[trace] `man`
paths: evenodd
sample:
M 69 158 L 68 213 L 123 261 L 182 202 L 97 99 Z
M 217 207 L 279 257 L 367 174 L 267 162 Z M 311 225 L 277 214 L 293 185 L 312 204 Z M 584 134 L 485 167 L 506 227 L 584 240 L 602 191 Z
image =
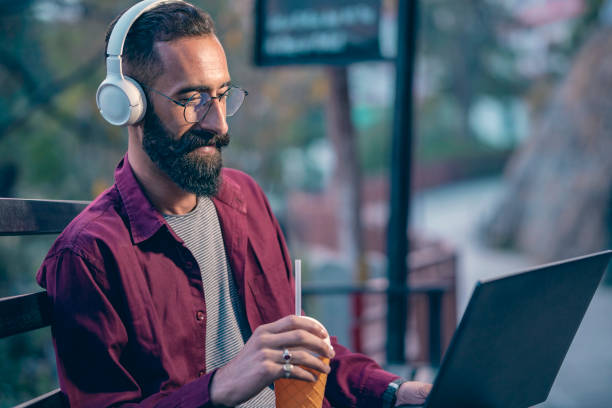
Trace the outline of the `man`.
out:
M 221 149 L 230 142 L 226 117 L 237 112 L 247 92 L 232 85 L 224 51 L 215 34 L 211 18 L 190 4 L 176 1 L 159 4 L 145 12 L 130 26 L 123 51 L 123 72 L 138 82 L 146 92 L 147 107 L 143 119 L 128 126 L 128 152 L 115 171 L 115 184 L 96 199 L 60 235 L 38 271 L 37 281 L 46 288 L 53 304 L 53 332 L 61 387 L 73 406 L 95 407 L 117 405 L 175 407 L 225 406 L 274 407 L 274 395 L 270 384 L 282 377 L 314 382 L 316 376 L 301 367 L 329 374 L 324 406 L 372 407 L 395 403 L 422 403 L 430 387 L 426 383 L 402 382 L 363 355 L 352 353 L 331 338 L 332 349 L 323 341 L 328 335 L 322 326 L 305 318 L 292 316 L 293 290 L 290 259 L 281 230 L 262 191 L 250 177 L 236 170 L 222 169 Z M 313 353 L 332 358 L 330 365 L 323 364 Z

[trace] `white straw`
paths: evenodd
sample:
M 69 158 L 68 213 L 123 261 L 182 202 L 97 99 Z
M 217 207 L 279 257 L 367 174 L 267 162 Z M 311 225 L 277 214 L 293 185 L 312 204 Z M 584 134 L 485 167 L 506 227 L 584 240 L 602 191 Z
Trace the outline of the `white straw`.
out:
M 302 310 L 301 301 L 301 260 L 296 258 L 295 263 L 295 313 L 297 316 L 301 316 L 301 308 Z

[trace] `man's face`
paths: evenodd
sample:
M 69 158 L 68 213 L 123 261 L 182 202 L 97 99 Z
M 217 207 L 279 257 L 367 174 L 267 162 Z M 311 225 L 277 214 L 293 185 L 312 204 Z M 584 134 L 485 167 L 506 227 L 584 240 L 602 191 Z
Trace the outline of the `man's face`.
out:
M 185 121 L 182 107 L 151 91 L 149 95 L 153 106 L 150 106 L 144 119 L 143 148 L 155 164 L 164 172 L 181 188 L 199 196 L 212 196 L 217 192 L 220 182 L 219 176 L 222 165 L 221 149 L 230 142 L 224 108 L 215 100 L 207 114 L 200 122 L 193 124 Z M 213 36 L 204 36 L 178 39 L 174 41 L 157 43 L 156 48 L 164 67 L 163 74 L 157 79 L 152 87 L 174 99 L 182 101 L 187 99 L 196 92 L 206 92 L 214 97 L 227 90 L 230 80 L 225 54 L 218 40 Z

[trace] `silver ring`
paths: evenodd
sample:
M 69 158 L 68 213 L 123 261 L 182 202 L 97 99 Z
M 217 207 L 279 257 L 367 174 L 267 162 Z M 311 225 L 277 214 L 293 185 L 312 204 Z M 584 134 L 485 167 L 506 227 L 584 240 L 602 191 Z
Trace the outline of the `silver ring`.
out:
M 290 378 L 292 369 L 293 369 L 293 364 L 289 363 L 285 363 L 282 367 L 284 373 L 284 377 L 286 378 Z
M 292 356 L 292 355 L 288 349 L 286 347 L 283 351 L 282 358 L 284 363 L 290 363 Z

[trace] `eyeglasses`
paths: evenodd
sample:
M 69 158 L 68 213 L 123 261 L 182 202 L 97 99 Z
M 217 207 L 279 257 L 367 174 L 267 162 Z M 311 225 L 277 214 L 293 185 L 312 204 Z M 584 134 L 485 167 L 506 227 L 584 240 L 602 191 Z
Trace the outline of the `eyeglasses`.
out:
M 214 97 L 205 92 L 196 92 L 190 97 L 182 101 L 177 100 L 170 97 L 161 92 L 149 87 L 144 87 L 168 99 L 177 105 L 184 107 L 184 119 L 189 123 L 197 123 L 203 120 L 212 107 L 212 102 L 215 98 L 225 111 L 226 117 L 231 117 L 238 111 L 249 92 L 237 86 L 231 85 L 226 91 L 219 95 Z

